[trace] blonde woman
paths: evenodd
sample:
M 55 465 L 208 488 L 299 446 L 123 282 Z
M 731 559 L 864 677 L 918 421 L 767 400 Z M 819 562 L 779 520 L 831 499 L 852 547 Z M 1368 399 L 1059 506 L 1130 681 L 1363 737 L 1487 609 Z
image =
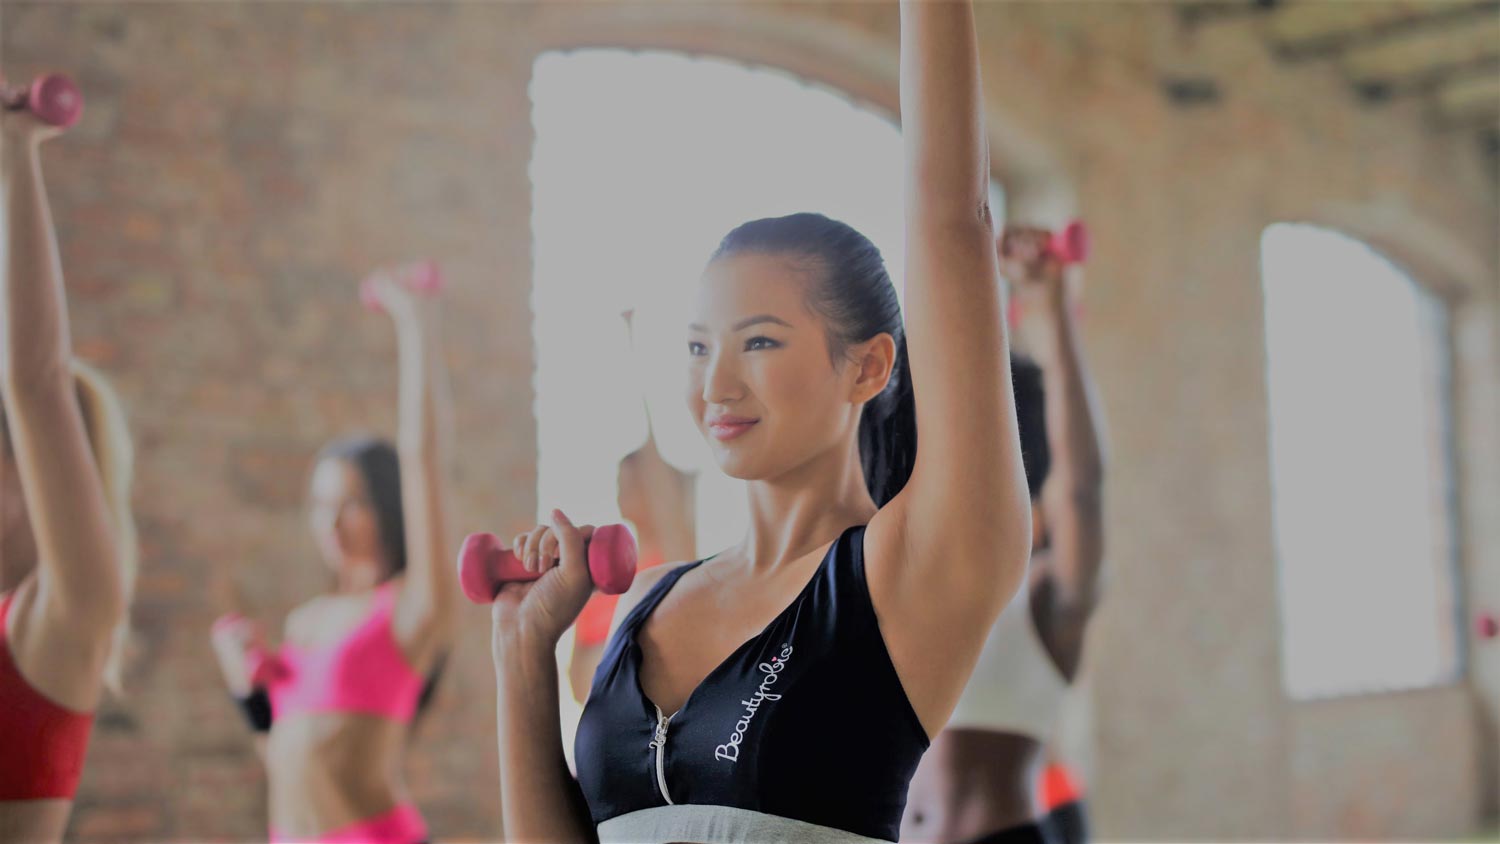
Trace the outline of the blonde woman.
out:
M 0 453 L 0 700 L 0 842 L 58 841 L 62 837 L 81 772 L 95 709 L 106 686 L 117 691 L 136 560 L 135 533 L 129 503 L 132 452 L 120 405 L 99 374 L 72 360 L 62 275 L 38 157 L 39 143 L 60 133 L 20 108 L 21 89 L 0 86 L 0 208 L 4 215 L 5 256 L 0 261 L 1 310 L 0 371 L 3 399 Z

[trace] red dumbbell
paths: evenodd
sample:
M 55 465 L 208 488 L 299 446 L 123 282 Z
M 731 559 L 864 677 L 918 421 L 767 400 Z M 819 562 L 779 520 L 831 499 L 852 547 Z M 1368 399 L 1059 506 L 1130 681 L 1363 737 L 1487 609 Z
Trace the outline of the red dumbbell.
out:
M 1086 262 L 1089 251 L 1089 240 L 1086 225 L 1080 220 L 1073 220 L 1064 226 L 1061 230 L 1050 232 L 1046 252 L 1064 265 L 1079 264 Z M 1023 316 L 1023 309 L 1019 300 L 1013 296 L 1008 303 L 1008 324 L 1012 330 L 1019 329 Z M 1082 317 L 1082 303 L 1075 303 L 1072 314 L 1076 317 Z
M 269 686 L 289 675 L 289 669 L 277 653 L 254 641 L 256 637 L 256 623 L 235 611 L 222 616 L 213 623 L 211 632 L 214 637 L 228 637 L 250 641 L 245 651 L 246 666 L 251 684 L 258 686 Z
M 7 105 L 11 108 L 23 108 L 30 111 L 44 122 L 56 127 L 67 128 L 77 122 L 82 113 L 83 98 L 76 84 L 67 76 L 60 74 L 47 74 L 37 77 L 16 102 Z
M 1081 264 L 1087 260 L 1089 249 L 1089 242 L 1087 228 L 1081 220 L 1073 220 L 1058 231 L 1052 232 L 1047 249 L 1048 253 L 1064 264 Z
M 399 282 L 420 295 L 435 295 L 441 292 L 446 284 L 436 262 L 431 260 L 421 260 L 389 272 Z M 376 289 L 376 277 L 388 271 L 377 271 L 377 273 L 363 280 L 360 286 L 360 300 L 365 307 L 374 311 L 383 310 Z
M 1475 617 L 1475 631 L 1478 638 L 1482 640 L 1492 640 L 1500 636 L 1500 620 L 1494 613 L 1482 612 Z
M 529 572 L 501 540 L 492 533 L 473 533 L 465 539 L 458 558 L 459 580 L 465 595 L 474 603 L 491 603 L 505 583 L 534 581 L 542 577 L 541 573 Z M 597 527 L 594 531 L 587 547 L 588 565 L 591 579 L 596 589 L 606 594 L 622 594 L 631 586 L 637 567 L 637 546 L 634 538 L 625 525 L 614 524 Z

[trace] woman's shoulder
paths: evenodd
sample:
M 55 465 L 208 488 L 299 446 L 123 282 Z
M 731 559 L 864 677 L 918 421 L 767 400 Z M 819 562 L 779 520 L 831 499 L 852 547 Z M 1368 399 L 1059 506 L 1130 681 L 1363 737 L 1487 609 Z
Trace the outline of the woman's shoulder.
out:
M 660 564 L 637 572 L 630 588 L 621 596 L 620 611 L 626 612 L 642 599 L 663 580 L 673 576 L 682 569 L 695 565 L 699 562 L 690 560 Z
M 615 609 L 608 636 L 612 639 L 615 631 L 626 617 L 664 580 L 687 567 L 695 565 L 700 561 L 682 561 L 657 565 L 650 568 L 638 571 L 629 589 L 621 597 Z

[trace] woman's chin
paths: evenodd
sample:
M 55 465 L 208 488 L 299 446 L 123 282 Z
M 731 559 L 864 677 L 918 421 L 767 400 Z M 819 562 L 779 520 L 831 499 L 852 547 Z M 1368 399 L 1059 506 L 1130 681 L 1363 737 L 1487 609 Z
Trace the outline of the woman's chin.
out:
M 724 474 L 734 479 L 747 481 L 756 479 L 753 463 L 747 456 L 734 450 L 717 445 L 712 448 L 715 463 Z

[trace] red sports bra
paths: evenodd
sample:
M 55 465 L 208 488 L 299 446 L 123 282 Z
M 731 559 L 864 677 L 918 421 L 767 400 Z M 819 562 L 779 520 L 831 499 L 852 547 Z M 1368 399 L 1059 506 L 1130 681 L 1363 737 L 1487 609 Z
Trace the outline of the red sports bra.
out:
M 80 779 L 94 716 L 88 712 L 78 712 L 58 705 L 31 686 L 21 673 L 11 653 L 6 625 L 14 593 L 0 597 L 0 714 L 0 801 L 47 799 L 72 799 Z

